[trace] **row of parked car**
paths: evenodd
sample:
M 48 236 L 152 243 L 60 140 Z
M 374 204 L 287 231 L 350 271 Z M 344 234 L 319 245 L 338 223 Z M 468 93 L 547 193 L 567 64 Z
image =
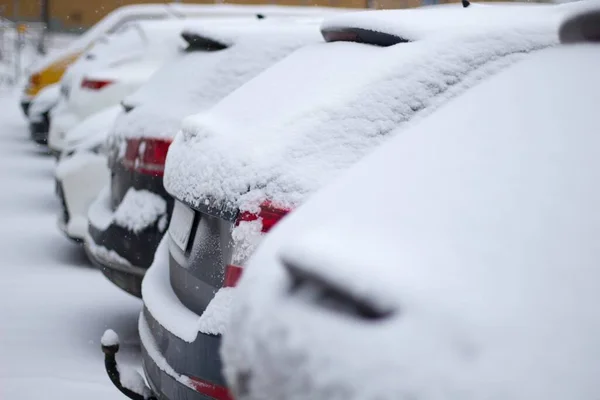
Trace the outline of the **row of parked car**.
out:
M 325 399 L 474 398 L 596 398 L 599 394 L 593 376 L 574 372 L 574 364 L 597 368 L 599 361 L 569 350 L 573 340 L 584 346 L 598 346 L 599 328 L 561 303 L 590 299 L 597 286 L 598 268 L 581 278 L 562 279 L 574 269 L 589 271 L 600 257 L 598 246 L 587 240 L 600 234 L 595 218 L 597 169 L 599 82 L 600 1 L 560 5 L 474 4 L 466 3 L 406 10 L 357 12 L 319 8 L 164 5 L 135 5 L 114 11 L 65 50 L 38 66 L 22 99 L 32 138 L 57 156 L 56 192 L 63 205 L 58 225 L 68 238 L 82 242 L 91 261 L 116 285 L 145 302 L 138 324 L 147 383 L 115 363 L 119 337 L 109 330 L 102 339 L 109 376 L 122 393 L 134 399 Z M 543 336 L 530 335 L 531 330 L 544 329 Z M 553 313 L 538 312 L 542 303 Z M 557 364 L 552 353 L 566 358 Z M 573 330 L 557 329 L 568 322 Z

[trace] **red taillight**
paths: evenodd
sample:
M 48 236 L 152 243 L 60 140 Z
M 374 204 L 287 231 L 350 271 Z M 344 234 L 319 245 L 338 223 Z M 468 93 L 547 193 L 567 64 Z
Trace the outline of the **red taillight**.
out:
M 105 87 L 113 83 L 113 81 L 105 80 L 96 80 L 92 79 L 84 78 L 81 84 L 81 88 L 85 88 L 91 90 L 100 90 Z
M 30 76 L 30 84 L 35 87 L 35 86 L 39 86 L 41 83 L 41 75 L 37 73 Z
M 262 232 L 266 233 L 282 218 L 290 211 L 289 209 L 275 206 L 270 201 L 266 201 L 261 204 L 259 213 L 258 214 L 245 211 L 239 214 L 236 221 L 236 225 L 244 221 L 254 221 L 260 219 L 262 220 Z
M 122 162 L 124 166 L 137 172 L 144 174 L 159 176 L 163 174 L 168 151 L 171 141 L 162 139 L 153 139 L 127 139 L 126 146 L 125 156 Z
M 200 378 L 194 377 L 188 377 L 188 386 L 195 390 L 197 392 L 205 395 L 216 400 L 231 400 L 233 399 L 229 392 L 227 388 L 217 385 L 209 381 Z
M 235 265 L 228 265 L 225 270 L 225 276 L 224 280 L 223 287 L 235 287 L 243 272 L 243 268 Z

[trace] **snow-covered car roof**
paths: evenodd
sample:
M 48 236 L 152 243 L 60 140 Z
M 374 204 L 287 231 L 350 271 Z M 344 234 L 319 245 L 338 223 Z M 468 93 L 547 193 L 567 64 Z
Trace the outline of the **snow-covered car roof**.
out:
M 219 17 L 252 16 L 260 14 L 266 17 L 315 17 L 329 15 L 347 11 L 353 11 L 353 9 L 334 7 L 304 6 L 293 6 L 261 4 L 248 5 L 236 4 L 193 4 L 172 3 L 168 4 L 171 10 L 177 13 L 184 13 L 188 15 L 215 16 Z
M 417 399 L 594 399 L 600 397 L 597 373 L 600 369 L 600 313 L 596 310 L 600 297 L 600 220 L 598 216 L 600 167 L 598 126 L 600 97 L 600 45 L 589 43 L 550 48 L 531 56 L 466 92 L 400 135 L 356 165 L 332 185 L 317 194 L 276 226 L 250 261 L 237 288 L 236 305 L 222 347 L 226 375 L 236 396 L 273 398 Z
M 225 44 L 228 48 L 215 51 L 184 51 L 177 58 L 154 75 L 152 79 L 135 93 L 124 100 L 124 104 L 135 107 L 130 111 L 121 115 L 118 120 L 113 133 L 116 137 L 140 137 L 173 138 L 180 128 L 181 118 L 209 107 L 268 67 L 303 45 L 322 41 L 317 24 L 267 21 L 252 21 L 241 22 L 231 21 L 227 24 L 202 22 L 194 26 L 188 25 L 187 31 L 213 41 Z
M 47 67 L 54 62 L 68 55 L 84 51 L 96 41 L 105 35 L 113 32 L 118 29 L 124 24 L 132 21 L 149 19 L 152 20 L 168 18 L 179 18 L 179 16 L 170 11 L 170 7 L 164 4 L 141 4 L 120 7 L 107 15 L 78 38 L 70 43 L 68 47 L 60 51 L 55 52 L 42 60 L 34 66 L 34 70 L 41 70 Z
M 142 58 L 153 59 L 161 59 L 173 57 L 186 44 L 180 34 L 195 20 L 164 20 L 160 21 L 136 21 L 127 24 L 117 31 L 101 38 L 74 63 L 67 69 L 61 80 L 61 86 L 67 91 L 71 84 L 87 72 L 104 68 L 108 66 L 115 65 Z
M 469 34 L 443 34 L 420 41 L 384 47 L 342 42 L 317 44 L 304 47 L 275 65 L 228 96 L 211 109 L 184 120 L 181 133 L 177 135 L 168 155 L 164 180 L 166 189 L 177 198 L 195 206 L 199 204 L 229 209 L 255 211 L 260 202 L 267 199 L 286 207 L 293 207 L 301 203 L 306 197 L 387 139 L 391 131 L 417 116 L 426 114 L 457 93 L 527 53 L 557 43 L 558 24 L 542 15 L 535 23 Z
M 472 3 L 466 8 L 459 4 L 448 4 L 403 10 L 389 10 L 367 11 L 340 14 L 326 18 L 322 26 L 322 30 L 326 36 L 328 32 L 336 32 L 351 29 L 361 29 L 392 34 L 406 41 L 421 40 L 441 32 L 460 31 L 467 33 L 475 31 L 480 32 L 490 29 L 506 29 L 512 24 L 516 26 L 523 26 L 530 22 L 535 24 L 542 16 L 558 24 L 564 12 L 564 6 L 541 4 L 512 3 L 494 4 L 482 4 Z
M 232 17 L 247 17 L 261 14 L 267 17 L 283 17 L 292 16 L 300 17 L 321 16 L 339 12 L 344 9 L 339 9 L 323 7 L 293 7 L 269 5 L 241 5 L 207 4 L 202 5 L 194 4 L 175 4 L 171 3 L 161 4 L 142 4 L 123 6 L 111 12 L 77 39 L 71 42 L 68 47 L 45 58 L 31 68 L 42 70 L 54 62 L 68 55 L 83 51 L 107 33 L 112 33 L 125 23 L 138 20 L 152 20 L 174 18 L 202 17 L 207 18 Z

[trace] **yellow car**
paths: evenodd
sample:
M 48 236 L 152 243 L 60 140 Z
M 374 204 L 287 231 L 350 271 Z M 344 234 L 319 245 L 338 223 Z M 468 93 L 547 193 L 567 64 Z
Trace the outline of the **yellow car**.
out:
M 59 82 L 67 67 L 76 61 L 82 52 L 74 52 L 63 56 L 36 72 L 30 75 L 30 76 L 21 101 L 21 105 L 25 114 L 27 114 L 32 99 L 44 88 L 48 86 Z

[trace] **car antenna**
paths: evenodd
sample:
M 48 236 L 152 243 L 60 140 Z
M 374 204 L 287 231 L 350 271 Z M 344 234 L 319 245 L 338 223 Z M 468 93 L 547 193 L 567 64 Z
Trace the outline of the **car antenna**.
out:
M 257 19 L 261 20 L 264 19 L 265 19 L 265 18 L 264 14 L 257 13 L 259 14 L 256 14 Z
M 463 8 L 465 8 L 469 7 L 471 3 L 470 2 L 469 0 L 461 0 L 462 2 Z

